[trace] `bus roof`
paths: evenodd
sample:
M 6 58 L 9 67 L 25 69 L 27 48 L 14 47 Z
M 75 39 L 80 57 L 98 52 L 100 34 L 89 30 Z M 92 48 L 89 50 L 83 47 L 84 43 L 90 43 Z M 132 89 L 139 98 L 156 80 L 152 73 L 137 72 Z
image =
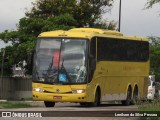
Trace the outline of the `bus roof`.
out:
M 78 38 L 89 38 L 89 39 L 96 36 L 103 37 L 119 38 L 133 40 L 138 40 L 147 41 L 147 39 L 143 37 L 131 36 L 125 36 L 121 33 L 117 31 L 109 30 L 102 29 L 92 28 L 74 28 L 67 31 L 61 30 L 60 30 L 45 32 L 41 33 L 38 37 L 69 37 L 73 38 L 71 37 Z

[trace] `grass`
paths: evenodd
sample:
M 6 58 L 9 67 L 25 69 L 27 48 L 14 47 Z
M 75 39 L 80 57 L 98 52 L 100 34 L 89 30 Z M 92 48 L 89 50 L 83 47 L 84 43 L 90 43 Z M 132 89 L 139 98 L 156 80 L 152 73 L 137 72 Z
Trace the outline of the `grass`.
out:
M 137 103 L 138 108 L 139 112 L 145 113 L 145 112 L 149 113 L 158 114 L 160 115 L 160 99 L 156 99 L 152 101 L 138 102 Z M 160 117 L 141 117 L 140 120 L 160 120 Z
M 21 101 L 32 101 L 33 99 L 29 97 L 30 98 L 21 98 Z
M 28 103 L 23 102 L 25 103 L 19 102 L 12 102 L 6 101 L 8 102 L 0 102 L 0 108 L 26 108 L 33 107 L 37 107 L 37 105 L 32 105 Z

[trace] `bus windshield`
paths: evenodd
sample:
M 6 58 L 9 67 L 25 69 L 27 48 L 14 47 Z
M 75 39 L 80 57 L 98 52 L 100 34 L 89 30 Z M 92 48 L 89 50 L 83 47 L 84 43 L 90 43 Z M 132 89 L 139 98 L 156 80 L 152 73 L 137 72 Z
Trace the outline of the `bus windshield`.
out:
M 87 55 L 87 40 L 83 39 L 71 39 L 65 38 L 67 39 L 53 38 L 39 38 L 37 41 L 36 52 L 34 56 L 33 78 L 34 82 L 39 82 L 55 84 L 69 84 L 82 83 L 86 83 L 86 75 L 87 75 L 86 71 L 87 59 L 86 61 Z

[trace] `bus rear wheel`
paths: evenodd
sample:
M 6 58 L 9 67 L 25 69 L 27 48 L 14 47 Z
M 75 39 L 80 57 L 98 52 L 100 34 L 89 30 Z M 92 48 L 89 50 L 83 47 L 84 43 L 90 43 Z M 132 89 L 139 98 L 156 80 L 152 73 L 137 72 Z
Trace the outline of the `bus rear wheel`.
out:
M 131 103 L 133 105 L 135 105 L 138 101 L 139 103 L 138 91 L 138 87 L 136 86 L 133 93 L 133 97 Z
M 55 106 L 55 102 L 51 102 L 45 101 L 44 102 L 45 107 L 54 107 Z
M 122 105 L 123 105 L 127 106 L 131 104 L 131 100 L 132 92 L 131 87 L 129 87 L 127 92 L 127 96 L 126 100 L 124 100 L 122 101 Z

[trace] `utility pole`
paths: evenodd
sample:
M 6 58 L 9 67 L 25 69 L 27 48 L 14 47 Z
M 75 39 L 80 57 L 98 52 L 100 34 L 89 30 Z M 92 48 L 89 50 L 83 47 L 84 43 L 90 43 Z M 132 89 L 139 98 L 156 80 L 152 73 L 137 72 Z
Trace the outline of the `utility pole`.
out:
M 120 33 L 121 25 L 121 0 L 120 0 L 119 7 L 119 25 L 118 30 Z

